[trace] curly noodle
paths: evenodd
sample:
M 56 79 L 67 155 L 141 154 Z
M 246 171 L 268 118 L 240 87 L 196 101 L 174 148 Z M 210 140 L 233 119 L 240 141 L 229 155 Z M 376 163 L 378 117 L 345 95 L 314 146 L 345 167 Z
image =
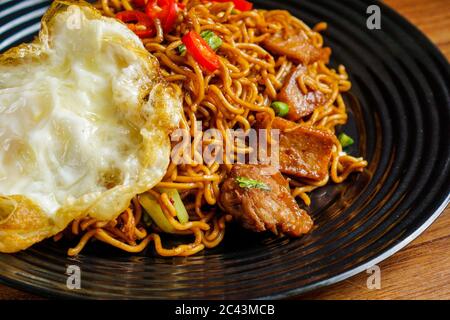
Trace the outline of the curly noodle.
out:
M 149 234 L 144 226 L 141 205 L 136 197 L 129 208 L 113 221 L 97 221 L 89 217 L 74 221 L 68 230 L 79 238 L 79 243 L 67 253 L 72 256 L 79 253 L 91 239 L 96 239 L 128 252 L 140 252 L 152 242 L 158 254 L 162 256 L 189 256 L 204 249 L 217 246 L 224 237 L 226 225 L 232 218 L 217 209 L 221 183 L 230 169 L 231 164 L 201 164 L 196 147 L 200 142 L 195 138 L 202 129 L 215 127 L 226 137 L 225 130 L 232 128 L 241 128 L 247 131 L 255 122 L 255 114 L 261 112 L 267 113 L 272 121 L 275 116 L 270 104 L 280 90 L 287 75 L 295 67 L 295 63 L 285 56 L 275 57 L 262 47 L 261 43 L 274 33 L 281 32 L 286 37 L 293 33 L 303 33 L 316 48 L 323 47 L 323 39 L 319 32 L 326 29 L 326 23 L 319 23 L 312 29 L 286 11 L 278 10 L 254 10 L 243 12 L 235 10 L 232 3 L 220 3 L 183 0 L 185 9 L 180 12 L 176 28 L 168 34 L 164 34 L 159 20 L 155 19 L 156 36 L 142 41 L 148 51 L 158 58 L 164 79 L 176 86 L 183 95 L 184 116 L 180 127 L 189 131 L 193 142 L 191 164 L 178 165 L 171 163 L 164 178 L 156 187 L 163 188 L 174 188 L 179 191 L 189 214 L 189 222 L 182 224 L 176 219 L 176 211 L 167 194 L 158 192 L 156 188 L 148 191 L 158 200 L 164 214 L 178 235 L 194 237 L 194 241 L 168 249 L 163 247 L 160 235 L 161 231 L 153 225 Z M 315 109 L 311 116 L 297 123 L 334 132 L 336 126 L 345 124 L 347 120 L 346 106 L 341 94 L 351 89 L 351 85 L 344 67 L 340 66 L 335 70 L 329 68 L 323 60 L 308 65 L 304 76 L 298 78 L 298 85 L 305 94 L 311 90 L 318 90 L 326 97 L 325 101 Z M 329 175 L 321 181 L 313 182 L 296 179 L 290 180 L 292 196 L 300 198 L 307 206 L 311 203 L 308 193 L 328 183 L 330 179 L 336 183 L 342 183 L 353 171 L 361 171 L 368 163 L 361 158 L 356 158 L 343 153 L 339 140 L 335 138 Z M 182 36 L 191 29 L 199 33 L 205 30 L 212 30 L 223 39 L 223 43 L 218 52 L 220 59 L 220 69 L 211 74 L 205 74 L 198 63 L 189 55 L 181 56 L 178 51 Z M 95 5 L 104 15 L 113 17 L 119 11 L 135 9 L 131 0 L 100 0 Z M 238 152 L 250 152 L 245 146 L 238 146 L 225 139 L 225 144 L 229 144 Z M 203 128 L 197 127 L 197 121 L 202 121 Z M 62 235 L 57 235 L 56 240 L 60 239 Z M 220 142 L 210 140 L 211 144 Z

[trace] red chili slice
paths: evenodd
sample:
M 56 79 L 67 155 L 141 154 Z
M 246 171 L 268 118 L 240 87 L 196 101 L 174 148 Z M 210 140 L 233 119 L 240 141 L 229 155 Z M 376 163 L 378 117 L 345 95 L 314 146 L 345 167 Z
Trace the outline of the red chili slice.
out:
M 162 10 L 162 9 L 158 7 L 159 10 L 156 10 L 157 2 L 157 0 L 149 0 L 146 5 L 145 10 L 146 15 L 154 19 L 155 18 L 157 18 L 157 16 Z
M 176 0 L 150 0 L 147 4 L 145 11 L 148 16 L 154 19 L 156 18 L 160 19 L 164 32 L 170 32 L 173 28 L 177 19 L 178 11 L 178 4 Z
M 165 23 L 163 27 L 163 28 L 166 32 L 170 32 L 173 28 L 177 19 L 178 13 L 178 4 L 175 2 L 177 1 L 172 1 L 170 5 L 169 6 L 168 12 Z
M 145 38 L 153 36 L 156 32 L 152 19 L 145 14 L 139 11 L 135 10 L 128 11 L 123 11 L 116 14 L 116 18 L 122 21 L 127 24 L 129 28 L 135 32 L 140 38 Z
M 185 45 L 187 50 L 199 64 L 203 68 L 210 72 L 216 71 L 220 66 L 220 61 L 218 56 L 208 45 L 202 37 L 198 33 L 194 31 L 190 31 L 182 37 L 182 41 Z
M 236 9 L 242 11 L 248 11 L 253 9 L 253 5 L 251 2 L 244 0 L 233 0 Z
M 214 2 L 233 2 L 236 9 L 242 11 L 247 11 L 252 10 L 253 6 L 254 5 L 250 2 L 245 0 L 211 0 Z

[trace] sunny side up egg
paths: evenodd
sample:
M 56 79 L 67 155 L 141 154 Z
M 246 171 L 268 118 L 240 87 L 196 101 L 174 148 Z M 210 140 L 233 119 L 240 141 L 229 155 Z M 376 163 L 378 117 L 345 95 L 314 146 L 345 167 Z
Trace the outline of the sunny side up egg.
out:
M 125 210 L 134 196 L 151 188 L 163 178 L 169 163 L 170 151 L 169 135 L 181 119 L 181 94 L 160 79 L 158 61 L 145 50 L 139 38 L 123 24 L 113 19 L 104 17 L 88 4 L 71 5 L 66 1 L 55 1 L 43 19 L 40 35 L 32 44 L 23 44 L 0 55 L 0 252 L 15 252 L 60 232 L 73 220 L 87 215 L 102 220 L 112 220 Z

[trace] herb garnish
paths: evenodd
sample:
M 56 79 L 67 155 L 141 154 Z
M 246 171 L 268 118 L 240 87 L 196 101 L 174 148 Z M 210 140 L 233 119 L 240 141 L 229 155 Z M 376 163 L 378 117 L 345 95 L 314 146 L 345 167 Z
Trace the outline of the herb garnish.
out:
M 244 177 L 238 177 L 235 179 L 238 184 L 239 184 L 239 187 L 244 188 L 254 188 L 261 189 L 266 191 L 270 191 L 271 190 L 269 186 L 266 184 L 262 182 L 257 180 L 251 179 Z

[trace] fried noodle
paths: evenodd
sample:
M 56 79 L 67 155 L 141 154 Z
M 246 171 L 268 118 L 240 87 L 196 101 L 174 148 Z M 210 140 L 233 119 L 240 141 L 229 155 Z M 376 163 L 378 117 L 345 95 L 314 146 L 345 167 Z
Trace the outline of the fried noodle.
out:
M 221 3 L 184 0 L 185 9 L 180 12 L 175 29 L 168 34 L 163 33 L 159 20 L 155 19 L 156 36 L 143 40 L 146 49 L 159 59 L 164 79 L 178 88 L 183 94 L 184 116 L 180 126 L 191 134 L 193 152 L 191 163 L 178 165 L 171 163 L 164 178 L 156 187 L 174 188 L 179 191 L 189 214 L 189 222 L 182 224 L 177 220 L 176 211 L 167 194 L 158 192 L 156 188 L 147 191 L 157 199 L 166 217 L 175 230 L 176 235 L 194 239 L 169 249 L 163 247 L 160 230 L 154 224 L 149 228 L 145 228 L 143 222 L 143 210 L 137 198 L 132 201 L 129 208 L 113 221 L 98 221 L 88 217 L 74 221 L 64 233 L 79 238 L 79 243 L 67 251 L 70 256 L 77 255 L 92 238 L 128 252 L 140 252 L 152 242 L 158 255 L 165 256 L 188 256 L 218 245 L 224 237 L 226 225 L 232 218 L 220 211 L 217 205 L 220 193 L 220 185 L 232 164 L 203 163 L 197 149 L 202 129 L 215 128 L 222 132 L 226 144 L 230 144 L 236 152 L 249 152 L 248 147 L 235 145 L 226 139 L 225 130 L 233 128 L 248 130 L 255 122 L 255 113 L 266 112 L 272 120 L 276 115 L 270 105 L 281 88 L 286 77 L 296 64 L 285 56 L 273 56 L 261 46 L 262 42 L 276 32 L 282 32 L 286 38 L 293 33 L 304 33 L 316 48 L 323 47 L 323 38 L 319 32 L 325 30 L 327 26 L 324 22 L 318 24 L 312 29 L 286 11 L 278 10 L 254 10 L 242 12 L 234 9 L 233 3 Z M 340 66 L 335 70 L 328 67 L 325 61 L 319 61 L 307 65 L 306 74 L 298 79 L 298 85 L 305 94 L 310 90 L 319 90 L 326 98 L 324 103 L 316 108 L 311 116 L 297 122 L 300 124 L 334 132 L 336 126 L 345 124 L 348 118 L 342 94 L 350 89 L 351 85 L 344 66 Z M 353 171 L 361 171 L 368 163 L 361 158 L 355 158 L 343 152 L 341 144 L 335 138 L 328 178 L 318 182 L 295 179 L 290 180 L 292 194 L 309 206 L 311 202 L 308 193 L 332 181 L 341 184 Z M 211 30 L 222 38 L 223 43 L 217 53 L 220 57 L 220 69 L 213 73 L 204 73 L 198 63 L 189 55 L 181 56 L 177 49 L 182 44 L 181 37 L 191 29 L 199 33 L 205 30 Z M 100 0 L 95 5 L 104 15 L 113 17 L 119 11 L 135 9 L 131 0 Z M 202 121 L 203 128 L 197 127 L 197 121 Z M 220 143 L 213 140 L 208 143 Z M 61 234 L 54 239 L 61 239 Z

